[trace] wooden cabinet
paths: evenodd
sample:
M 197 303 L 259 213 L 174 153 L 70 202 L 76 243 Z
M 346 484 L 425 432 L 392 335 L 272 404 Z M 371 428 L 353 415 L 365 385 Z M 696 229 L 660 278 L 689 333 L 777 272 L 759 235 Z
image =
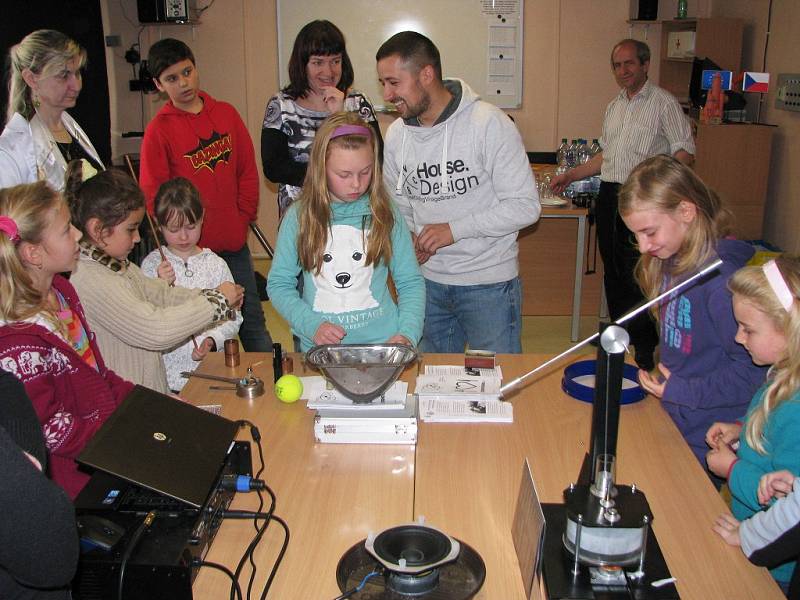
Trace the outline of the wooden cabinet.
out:
M 743 19 L 725 18 L 699 18 L 695 19 L 669 20 L 662 22 L 659 70 L 659 86 L 669 91 L 681 102 L 687 102 L 689 97 L 689 87 L 692 70 L 693 58 L 669 58 L 668 53 L 670 33 L 687 32 L 695 32 L 695 57 L 708 58 L 724 69 L 738 72 L 741 67 L 742 43 L 744 24 Z
M 705 183 L 720 196 L 734 216 L 734 234 L 741 239 L 762 239 L 764 211 L 769 175 L 772 139 L 776 127 L 764 125 L 736 124 L 709 125 L 697 124 L 695 170 Z
M 764 209 L 768 184 L 773 127 L 751 124 L 733 124 L 711 125 L 697 124 L 695 170 L 709 187 L 718 193 L 734 216 L 734 234 L 741 239 L 758 239 L 762 237 Z M 734 71 L 734 78 L 741 72 L 742 45 L 744 20 L 732 18 L 699 18 L 662 21 L 658 85 L 675 95 L 681 103 L 688 103 L 693 58 L 670 58 L 668 54 L 670 33 L 695 32 L 695 57 L 710 59 L 723 69 Z

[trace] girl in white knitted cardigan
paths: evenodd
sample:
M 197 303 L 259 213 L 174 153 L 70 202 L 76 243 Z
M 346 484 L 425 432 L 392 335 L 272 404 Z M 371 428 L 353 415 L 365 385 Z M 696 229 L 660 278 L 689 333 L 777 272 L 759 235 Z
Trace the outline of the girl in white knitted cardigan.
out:
M 154 198 L 154 209 L 160 232 L 166 242 L 163 252 L 164 261 L 159 250 L 154 250 L 142 261 L 141 270 L 149 277 L 159 277 L 171 284 L 186 288 L 213 288 L 233 278 L 229 268 L 223 259 L 207 248 L 199 248 L 198 243 L 202 229 L 204 211 L 199 192 L 189 180 L 178 176 L 162 184 Z M 175 349 L 163 355 L 169 387 L 174 391 L 179 392 L 188 380 L 181 373 L 194 370 L 209 351 L 222 351 L 226 339 L 235 338 L 242 322 L 241 312 L 237 312 L 237 318 L 216 323 Z
M 213 324 L 227 319 L 231 310 L 240 307 L 243 289 L 228 280 L 213 289 L 189 289 L 170 286 L 165 280 L 146 277 L 137 266 L 126 259 L 139 237 L 138 228 L 144 216 L 144 198 L 136 183 L 123 171 L 111 169 L 84 180 L 80 163 L 75 162 L 68 167 L 65 195 L 71 206 L 73 223 L 82 233 L 80 263 L 70 279 L 79 295 L 89 322 L 108 365 L 118 373 L 131 381 L 164 393 L 170 392 L 161 353 L 175 349 Z

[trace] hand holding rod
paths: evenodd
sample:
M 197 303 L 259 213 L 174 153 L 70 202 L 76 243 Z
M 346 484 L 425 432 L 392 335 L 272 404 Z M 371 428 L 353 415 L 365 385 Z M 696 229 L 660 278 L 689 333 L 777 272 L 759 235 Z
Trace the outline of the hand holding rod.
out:
M 145 208 L 145 216 L 152 234 L 162 262 L 167 260 L 159 239 L 153 220 L 147 210 Z M 129 155 L 125 154 L 125 158 L 126 164 L 133 179 L 138 185 L 138 181 L 135 170 Z M 191 335 L 191 340 L 196 351 L 198 349 L 198 345 L 195 336 Z M 169 284 L 171 288 L 174 286 L 174 282 Z
M 673 293 L 710 272 L 718 268 L 723 262 L 721 259 L 717 259 L 689 278 L 679 283 L 651 300 L 628 313 L 614 322 L 614 324 L 621 325 Z M 600 335 L 598 331 L 592 335 L 545 362 L 538 367 L 502 386 L 499 391 L 501 397 L 510 391 L 521 385 L 524 381 L 545 368 L 578 349 L 588 344 Z

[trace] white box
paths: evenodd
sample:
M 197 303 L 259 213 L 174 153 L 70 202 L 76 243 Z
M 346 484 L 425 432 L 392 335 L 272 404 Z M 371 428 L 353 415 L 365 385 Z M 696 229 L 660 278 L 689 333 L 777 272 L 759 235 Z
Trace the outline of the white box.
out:
M 681 59 L 695 57 L 695 44 L 696 32 L 692 31 L 682 31 L 680 32 L 670 32 L 668 35 L 668 40 L 667 57 Z
M 413 397 L 409 397 L 405 408 L 398 410 L 375 409 L 353 410 L 319 409 L 314 420 L 314 439 L 319 443 L 393 444 L 416 444 L 417 432 L 416 404 Z

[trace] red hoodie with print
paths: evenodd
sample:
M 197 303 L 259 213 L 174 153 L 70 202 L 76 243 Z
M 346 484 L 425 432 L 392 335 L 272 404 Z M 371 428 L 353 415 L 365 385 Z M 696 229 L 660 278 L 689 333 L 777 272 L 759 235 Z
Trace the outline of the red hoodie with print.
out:
M 191 181 L 199 191 L 205 211 L 204 221 L 199 245 L 216 252 L 240 250 L 245 244 L 249 224 L 256 219 L 259 195 L 259 179 L 252 140 L 236 109 L 226 102 L 217 101 L 205 92 L 199 91 L 204 106 L 197 115 L 178 109 L 169 100 L 147 126 L 141 148 L 140 185 L 145 195 L 148 211 L 153 214 L 154 198 L 161 184 L 175 177 L 183 177 Z

